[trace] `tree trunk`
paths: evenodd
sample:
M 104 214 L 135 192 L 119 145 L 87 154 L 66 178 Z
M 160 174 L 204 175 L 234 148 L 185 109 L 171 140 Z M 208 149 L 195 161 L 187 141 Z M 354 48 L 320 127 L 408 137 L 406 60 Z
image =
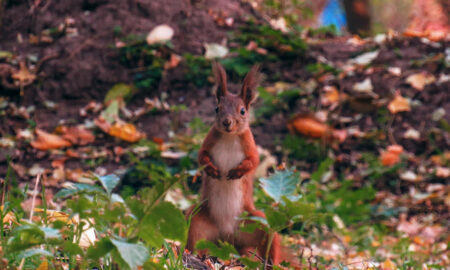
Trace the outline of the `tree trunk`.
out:
M 343 0 L 345 10 L 347 18 L 347 27 L 349 32 L 353 34 L 364 35 L 370 35 L 371 31 L 371 22 L 370 13 L 369 0 Z

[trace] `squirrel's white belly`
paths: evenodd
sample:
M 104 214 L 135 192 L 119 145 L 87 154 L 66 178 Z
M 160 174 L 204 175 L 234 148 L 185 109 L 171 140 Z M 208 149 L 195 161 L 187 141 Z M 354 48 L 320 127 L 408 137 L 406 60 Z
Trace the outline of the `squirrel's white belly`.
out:
M 218 167 L 221 175 L 221 180 L 210 178 L 209 188 L 210 189 L 208 201 L 211 216 L 217 223 L 219 231 L 223 234 L 232 234 L 236 228 L 237 222 L 237 218 L 241 215 L 243 202 L 242 179 L 227 180 L 226 177 L 229 171 L 239 165 L 245 157 L 238 135 L 222 135 L 224 136 L 217 144 L 213 146 L 210 153 L 214 164 Z

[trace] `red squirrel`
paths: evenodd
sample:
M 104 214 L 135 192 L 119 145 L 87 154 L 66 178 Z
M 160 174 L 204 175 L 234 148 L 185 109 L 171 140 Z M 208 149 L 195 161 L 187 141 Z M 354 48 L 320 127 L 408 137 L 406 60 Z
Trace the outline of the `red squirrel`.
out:
M 202 178 L 201 197 L 201 204 L 197 213 L 193 214 L 193 207 L 188 213 L 188 217 L 192 215 L 188 236 L 187 249 L 193 251 L 196 243 L 200 240 L 215 241 L 219 240 L 226 241 L 233 244 L 240 254 L 251 256 L 255 253 L 264 259 L 269 237 L 263 229 L 256 230 L 252 233 L 245 233 L 240 231 L 238 218 L 245 211 L 252 216 L 265 217 L 263 212 L 256 210 L 253 198 L 253 181 L 254 173 L 259 163 L 259 157 L 254 139 L 249 124 L 249 109 L 256 96 L 256 89 L 260 76 L 257 65 L 253 67 L 244 79 L 240 94 L 233 94 L 228 91 L 226 73 L 222 66 L 217 63 L 213 63 L 213 70 L 218 86 L 216 94 L 218 105 L 216 109 L 216 118 L 213 126 L 204 140 L 198 155 L 199 164 L 204 167 Z M 277 233 L 273 238 L 269 253 L 269 258 L 273 265 L 278 265 L 284 257 L 281 253 L 280 238 Z

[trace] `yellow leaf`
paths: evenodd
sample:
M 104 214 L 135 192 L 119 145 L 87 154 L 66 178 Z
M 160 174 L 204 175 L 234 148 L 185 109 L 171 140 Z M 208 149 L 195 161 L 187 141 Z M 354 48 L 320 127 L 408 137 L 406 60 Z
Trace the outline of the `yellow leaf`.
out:
M 381 269 L 384 270 L 395 270 L 396 268 L 396 267 L 395 263 L 390 260 L 391 259 L 386 259 L 381 265 Z
M 388 108 L 391 113 L 396 114 L 397 112 L 410 111 L 410 105 L 409 100 L 397 94 L 393 100 L 388 104 Z
M 372 247 L 379 247 L 380 246 L 380 242 L 375 240 L 371 243 Z
M 109 130 L 108 133 L 112 136 L 114 136 L 126 141 L 131 142 L 136 142 L 145 137 L 145 134 L 137 130 L 135 126 L 133 124 L 127 123 L 120 123 L 116 122 Z
M 31 83 L 32 82 L 36 79 L 36 75 L 30 72 L 29 71 L 26 66 L 24 62 L 21 62 L 20 65 L 20 70 L 16 73 L 12 74 L 12 76 L 11 76 L 14 80 L 18 80 L 22 85 L 25 84 Z
M 406 82 L 410 84 L 411 86 L 420 91 L 422 91 L 426 85 L 433 83 L 436 79 L 432 74 L 421 72 L 423 73 L 419 73 L 413 74 L 407 77 Z

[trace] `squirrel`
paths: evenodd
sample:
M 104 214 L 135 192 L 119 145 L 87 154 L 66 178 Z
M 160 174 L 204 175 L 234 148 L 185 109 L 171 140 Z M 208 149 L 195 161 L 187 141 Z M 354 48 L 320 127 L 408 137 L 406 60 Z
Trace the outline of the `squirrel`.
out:
M 193 206 L 186 215 L 191 218 L 186 248 L 193 253 L 196 242 L 200 240 L 219 241 L 226 241 L 234 245 L 237 251 L 243 255 L 254 256 L 255 253 L 260 257 L 271 261 L 273 265 L 277 265 L 284 260 L 292 261 L 289 256 L 285 256 L 281 248 L 279 235 L 275 234 L 270 245 L 269 258 L 265 258 L 269 237 L 268 233 L 262 229 L 258 229 L 251 233 L 239 231 L 239 217 L 245 211 L 251 216 L 266 218 L 263 212 L 256 210 L 253 198 L 253 181 L 254 173 L 259 163 L 259 157 L 253 135 L 249 125 L 249 108 L 256 98 L 256 89 L 260 78 L 259 67 L 254 65 L 244 79 L 240 94 L 233 94 L 228 91 L 226 73 L 222 66 L 218 62 L 213 62 L 213 71 L 218 87 L 216 94 L 218 105 L 216 109 L 216 118 L 199 151 L 198 158 L 199 164 L 204 167 L 202 178 L 201 195 L 201 204 L 195 212 Z M 201 254 L 207 251 L 198 251 Z

